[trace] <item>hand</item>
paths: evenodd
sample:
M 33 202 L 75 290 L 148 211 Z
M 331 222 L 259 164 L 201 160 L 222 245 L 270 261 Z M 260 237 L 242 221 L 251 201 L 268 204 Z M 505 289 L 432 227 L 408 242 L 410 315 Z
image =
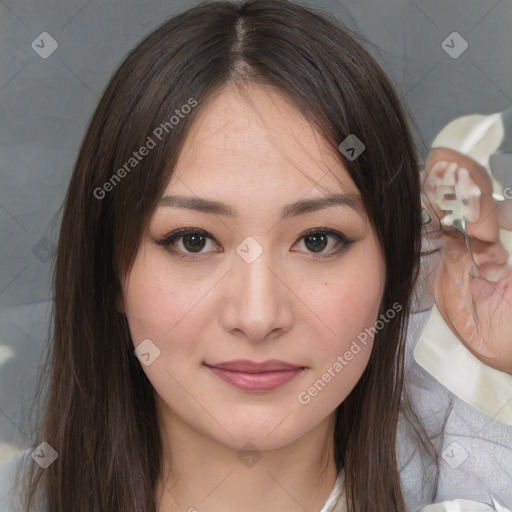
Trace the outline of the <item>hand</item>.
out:
M 442 239 L 440 267 L 437 272 L 434 287 L 435 302 L 447 324 L 460 340 L 479 360 L 492 367 L 512 374 L 512 267 L 508 264 L 509 253 L 500 239 L 500 230 L 510 229 L 512 225 L 510 204 L 498 205 L 492 195 L 492 183 L 486 169 L 468 156 L 451 149 L 437 148 L 432 150 L 427 161 L 423 192 L 427 199 L 425 206 L 438 230 L 430 228 L 428 237 Z

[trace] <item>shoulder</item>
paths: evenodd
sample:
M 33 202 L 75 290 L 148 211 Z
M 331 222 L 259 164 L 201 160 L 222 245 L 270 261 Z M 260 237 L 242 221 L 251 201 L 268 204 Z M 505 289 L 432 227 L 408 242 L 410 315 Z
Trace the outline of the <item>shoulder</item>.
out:
M 27 449 L 20 452 L 12 459 L 4 465 L 0 467 L 0 510 L 3 512 L 23 512 L 22 498 L 22 481 L 32 462 L 31 453 L 33 449 Z M 45 510 L 39 503 L 33 512 L 45 512 Z

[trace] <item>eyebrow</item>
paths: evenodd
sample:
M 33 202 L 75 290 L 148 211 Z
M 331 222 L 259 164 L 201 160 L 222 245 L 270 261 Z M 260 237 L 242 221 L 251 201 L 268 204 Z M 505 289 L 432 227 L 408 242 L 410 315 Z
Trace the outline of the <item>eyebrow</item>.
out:
M 347 206 L 363 216 L 365 216 L 365 211 L 361 196 L 353 194 L 335 194 L 319 198 L 309 199 L 304 199 L 284 206 L 281 211 L 281 220 L 292 217 L 321 210 L 327 208 L 339 206 Z M 164 196 L 159 202 L 157 206 L 183 208 L 190 209 L 205 213 L 235 217 L 237 213 L 235 209 L 224 203 L 213 200 L 205 199 L 197 197 L 193 197 L 174 195 Z

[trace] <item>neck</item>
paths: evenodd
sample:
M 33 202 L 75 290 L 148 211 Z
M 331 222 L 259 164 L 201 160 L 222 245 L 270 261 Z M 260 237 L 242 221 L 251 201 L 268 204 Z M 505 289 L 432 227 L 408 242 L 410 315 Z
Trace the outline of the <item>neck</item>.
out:
M 333 454 L 334 414 L 300 438 L 283 447 L 265 451 L 242 451 L 225 445 L 203 435 L 167 411 L 164 425 L 162 439 L 163 448 L 162 469 L 155 490 L 157 512 L 233 512 L 243 510 L 247 512 L 266 512 L 273 509 L 282 512 L 320 512 L 332 491 L 338 475 Z

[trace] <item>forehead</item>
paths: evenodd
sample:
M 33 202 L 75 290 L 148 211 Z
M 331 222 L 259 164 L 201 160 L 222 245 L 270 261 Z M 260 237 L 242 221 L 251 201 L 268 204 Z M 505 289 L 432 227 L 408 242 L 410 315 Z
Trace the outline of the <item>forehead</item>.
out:
M 203 107 L 190 129 L 166 191 L 190 188 L 200 196 L 203 192 L 225 193 L 228 185 L 230 190 L 265 189 L 280 187 L 283 194 L 304 194 L 316 189 L 325 192 L 358 193 L 357 188 L 342 163 L 339 154 L 327 142 L 318 129 L 308 122 L 286 95 L 274 87 L 259 85 L 248 85 L 241 91 L 227 86 L 217 92 Z

